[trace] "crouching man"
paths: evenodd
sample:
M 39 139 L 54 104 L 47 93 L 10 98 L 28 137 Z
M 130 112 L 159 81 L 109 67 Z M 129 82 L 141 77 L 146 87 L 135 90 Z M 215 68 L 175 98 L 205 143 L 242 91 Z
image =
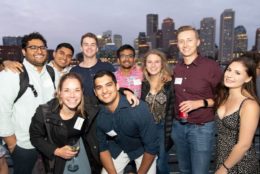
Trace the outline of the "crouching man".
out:
M 130 160 L 134 160 L 137 166 L 138 174 L 156 174 L 156 167 L 155 158 L 158 151 L 158 138 L 156 130 L 156 126 L 146 104 L 141 101 L 139 105 L 135 107 L 131 107 L 124 96 L 120 95 L 118 91 L 119 87 L 114 74 L 108 71 L 100 71 L 93 77 L 94 85 L 94 91 L 101 103 L 101 109 L 97 118 L 97 135 L 99 143 L 100 153 L 100 157 L 103 165 L 102 174 L 110 173 L 111 174 L 123 174 L 123 170 Z

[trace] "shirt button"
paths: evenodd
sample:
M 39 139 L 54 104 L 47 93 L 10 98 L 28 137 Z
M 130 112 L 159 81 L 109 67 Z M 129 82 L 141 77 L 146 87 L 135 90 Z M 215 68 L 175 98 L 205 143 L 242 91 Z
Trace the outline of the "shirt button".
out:
M 189 69 L 189 66 L 187 66 L 187 69 Z
M 92 147 L 95 149 L 98 147 L 94 146 Z
M 187 77 L 184 77 L 184 80 L 187 80 Z
M 185 90 L 187 89 L 183 89 L 183 92 L 187 91 Z

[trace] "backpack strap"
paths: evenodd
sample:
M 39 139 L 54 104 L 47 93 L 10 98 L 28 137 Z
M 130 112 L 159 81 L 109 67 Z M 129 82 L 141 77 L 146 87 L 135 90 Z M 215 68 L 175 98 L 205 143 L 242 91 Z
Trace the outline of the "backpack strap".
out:
M 23 68 L 23 72 L 20 72 L 19 77 L 20 83 L 19 81 L 20 89 L 17 96 L 14 101 L 15 104 L 19 98 L 24 94 L 28 87 L 30 87 L 35 97 L 39 96 L 38 95 L 37 92 L 34 87 L 33 85 L 29 84 L 29 78 L 28 73 L 25 67 L 26 66 L 21 67 Z M 55 82 L 55 74 L 54 70 L 51 66 L 47 65 L 46 66 L 47 72 L 48 72 L 50 76 L 54 86 L 54 89 L 56 89 Z
M 53 83 L 55 89 L 56 89 L 55 80 L 55 74 L 54 70 L 51 66 L 47 65 L 46 66 L 47 72 L 48 72 L 50 76 Z
M 23 72 L 20 72 L 19 77 L 20 83 L 19 81 L 20 89 L 16 98 L 14 101 L 15 104 L 17 100 L 24 94 L 28 87 L 29 83 L 29 77 L 26 69 L 23 65 L 22 69 L 23 67 Z

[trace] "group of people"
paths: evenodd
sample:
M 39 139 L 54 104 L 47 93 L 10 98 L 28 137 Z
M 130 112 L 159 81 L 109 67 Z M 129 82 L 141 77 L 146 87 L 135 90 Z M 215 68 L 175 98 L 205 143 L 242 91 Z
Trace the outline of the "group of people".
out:
M 260 65 L 251 58 L 245 56 L 234 59 L 228 64 L 223 72 L 216 62 L 199 55 L 198 48 L 200 41 L 197 30 L 190 26 L 181 26 L 177 32 L 177 44 L 183 59 L 174 67 L 173 71 L 168 68 L 165 54 L 158 50 L 151 50 L 144 56 L 142 67 L 138 66 L 135 62 L 135 49 L 129 45 L 124 45 L 118 49 L 117 54 L 119 67 L 116 71 L 110 63 L 101 61 L 96 57 L 98 50 L 98 38 L 92 33 L 87 33 L 81 37 L 81 50 L 83 54 L 83 61 L 73 67 L 69 66 L 74 53 L 73 47 L 67 43 L 59 44 L 53 54 L 54 60 L 47 65 L 47 42 L 40 33 L 32 33 L 23 37 L 22 43 L 23 63 L 4 61 L 5 70 L 0 73 L 1 88 L 0 93 L 0 135 L 3 139 L 12 157 L 14 164 L 14 174 L 30 174 L 40 153 L 44 162 L 46 172 L 55 174 L 66 173 L 107 173 L 112 174 L 123 173 L 127 166 L 134 163 L 131 170 L 138 173 L 161 174 L 169 174 L 168 157 L 168 150 L 175 144 L 179 169 L 182 174 L 204 174 L 208 173 L 216 136 L 216 174 L 236 173 L 260 173 L 259 166 L 253 142 L 254 135 L 258 126 L 260 110 L 256 90 L 256 71 Z M 29 77 L 27 87 L 23 94 L 17 99 L 21 86 L 19 71 L 26 71 Z M 0 160 L 0 172 L 7 173 L 7 167 L 3 157 Z M 53 67 L 55 78 L 54 82 L 49 71 L 49 67 Z

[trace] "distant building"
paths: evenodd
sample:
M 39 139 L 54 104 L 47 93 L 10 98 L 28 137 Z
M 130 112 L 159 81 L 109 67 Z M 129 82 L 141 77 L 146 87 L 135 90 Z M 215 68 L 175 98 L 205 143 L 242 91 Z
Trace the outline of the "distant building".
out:
M 138 43 L 138 39 L 137 37 L 134 41 L 133 46 L 134 44 L 134 49 L 138 51 L 139 44 Z
M 239 57 L 247 51 L 248 45 L 248 38 L 246 30 L 244 26 L 240 25 L 235 28 L 234 35 L 234 57 Z
M 235 12 L 231 9 L 227 9 L 221 14 L 220 23 L 220 38 L 219 49 L 218 58 L 221 63 L 225 63 L 229 61 L 233 58 L 233 53 L 234 35 L 234 30 L 235 16 Z
M 163 20 L 162 27 L 162 46 L 164 50 L 167 50 L 169 46 L 170 42 L 170 40 L 174 40 L 174 32 L 175 26 L 173 20 L 174 19 L 168 18 L 167 18 Z
M 203 18 L 200 23 L 200 42 L 201 40 L 200 47 L 200 54 L 203 56 L 215 59 L 215 46 L 216 28 L 216 20 L 213 18 L 209 17 L 207 18 Z
M 163 48 L 163 41 L 162 30 L 158 30 L 156 34 L 156 47 L 154 48 L 161 49 Z
M 115 34 L 113 37 L 113 42 L 114 42 L 116 47 L 118 48 L 122 46 L 122 36 L 118 34 Z
M 149 14 L 147 15 L 146 24 L 147 24 L 146 27 L 147 33 L 146 31 L 147 37 L 147 41 L 150 42 L 151 42 L 151 46 L 152 48 L 156 48 L 157 45 L 156 40 L 156 36 L 158 29 L 158 14 Z
M 19 37 L 11 36 L 5 36 L 1 39 L 3 40 L 3 45 L 6 46 L 21 46 L 22 37 L 18 36 Z
M 256 50 L 259 54 L 260 52 L 260 29 L 259 27 L 256 31 L 255 44 L 255 52 Z
M 106 42 L 102 35 L 97 35 L 98 43 L 98 47 L 99 49 L 103 47 L 106 43 Z
M 3 60 L 13 60 L 17 61 L 22 62 L 23 58 L 22 52 L 21 51 L 21 47 L 19 46 L 0 46 L 0 58 Z
M 104 41 L 104 44 L 111 43 L 112 43 L 112 31 L 110 30 L 108 30 L 104 32 L 103 33 L 102 37 Z
M 116 53 L 117 49 L 118 49 L 114 43 L 108 43 L 100 49 L 98 55 L 99 58 L 106 58 L 115 59 L 116 57 Z
M 142 58 L 147 51 L 148 53 L 149 47 L 149 45 L 147 43 L 147 38 L 145 32 L 139 32 L 138 41 L 138 53 L 140 58 Z
M 166 52 L 168 58 L 177 60 L 179 57 L 179 51 L 177 45 L 177 39 L 173 39 L 175 40 L 170 40 L 169 46 Z

